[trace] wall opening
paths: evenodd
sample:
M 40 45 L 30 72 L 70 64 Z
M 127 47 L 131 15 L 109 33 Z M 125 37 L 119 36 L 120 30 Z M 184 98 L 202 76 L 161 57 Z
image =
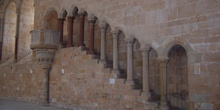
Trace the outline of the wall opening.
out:
M 168 56 L 169 57 L 169 61 L 167 67 L 168 67 L 167 74 L 167 95 L 168 103 L 171 109 L 174 110 L 187 110 L 189 109 L 188 98 L 188 86 L 187 67 L 187 55 L 186 51 L 183 47 L 179 45 L 174 45 L 170 50 Z

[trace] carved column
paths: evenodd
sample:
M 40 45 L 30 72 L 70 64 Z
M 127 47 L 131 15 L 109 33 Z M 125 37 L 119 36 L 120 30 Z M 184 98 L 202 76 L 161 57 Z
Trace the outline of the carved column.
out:
M 89 17 L 89 35 L 90 33 L 89 42 L 89 50 L 88 54 L 95 54 L 94 49 L 94 27 L 95 21 L 95 17 Z
M 106 23 L 101 23 L 99 24 L 101 31 L 101 60 L 100 61 L 104 63 L 106 63 Z
M 133 77 L 133 48 L 134 38 L 132 37 L 130 38 L 126 38 L 125 40 L 127 44 L 127 79 L 126 83 L 129 83 L 133 85 L 134 84 Z
M 80 13 L 79 12 L 80 25 L 79 29 L 80 27 L 79 40 L 79 46 L 85 46 L 84 41 L 84 22 L 85 16 L 85 12 L 84 11 Z
M 72 36 L 73 38 L 73 23 L 74 17 L 72 16 L 68 16 L 68 42 L 67 47 L 73 47 L 73 41 L 71 40 L 73 40 Z
M 59 39 L 60 37 L 59 43 L 62 47 L 63 45 L 63 30 L 64 20 L 66 19 L 62 18 L 58 18 L 58 22 L 60 34 Z
M 168 110 L 167 101 L 167 75 L 166 77 L 167 73 L 167 64 L 168 58 L 157 58 L 158 62 L 159 60 L 160 72 L 160 84 L 161 88 L 160 86 L 161 90 L 161 99 L 160 108 L 163 110 Z
M 17 61 L 18 52 L 18 48 L 19 34 L 19 25 L 20 17 L 20 13 L 18 10 L 16 13 L 17 17 L 16 15 L 16 27 L 15 40 L 15 54 L 14 59 L 16 63 Z
M 142 69 L 143 75 L 142 79 L 143 81 L 143 91 L 142 95 L 145 97 L 147 97 L 148 101 L 149 99 L 151 96 L 151 95 L 149 91 L 149 74 L 148 67 L 149 67 L 148 63 L 149 63 L 148 59 L 148 55 L 150 47 L 151 46 L 146 47 L 148 46 L 143 46 L 142 48 L 141 46 L 142 56 L 142 60 L 143 68 L 142 66 L 143 71 Z
M 113 71 L 115 72 L 119 72 L 119 68 L 118 57 L 118 42 L 119 30 L 114 30 L 111 32 L 113 36 Z

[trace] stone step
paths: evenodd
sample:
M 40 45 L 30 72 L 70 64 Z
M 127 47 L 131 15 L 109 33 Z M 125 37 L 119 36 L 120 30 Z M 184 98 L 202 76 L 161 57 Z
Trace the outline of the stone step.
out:
M 140 96 L 141 94 L 141 90 L 137 89 L 138 90 L 131 90 L 131 93 L 135 95 Z
M 111 72 L 111 68 L 103 68 L 102 67 L 101 72 L 105 73 L 109 73 L 110 75 Z
M 123 73 L 110 73 L 110 77 L 113 78 L 126 79 L 126 77 L 127 75 Z
M 142 84 L 134 84 L 133 86 L 132 84 L 132 89 L 142 89 Z
M 115 83 L 124 84 L 125 84 L 125 79 L 115 79 Z

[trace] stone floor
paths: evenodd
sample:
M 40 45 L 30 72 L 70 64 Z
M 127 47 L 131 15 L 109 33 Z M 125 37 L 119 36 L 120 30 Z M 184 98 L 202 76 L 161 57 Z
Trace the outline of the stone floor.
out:
M 17 101 L 4 99 L 0 99 L 0 110 L 68 110 L 66 109 L 62 109 L 54 107 L 48 106 L 47 107 L 39 105 L 26 102 Z

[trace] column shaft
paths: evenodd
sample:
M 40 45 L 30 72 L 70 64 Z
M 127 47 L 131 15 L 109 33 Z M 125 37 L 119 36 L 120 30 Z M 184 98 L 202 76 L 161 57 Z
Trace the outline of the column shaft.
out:
M 160 72 L 160 79 L 161 93 L 161 109 L 167 110 L 168 109 L 167 102 L 167 95 L 166 97 L 167 93 L 167 82 L 166 78 L 167 80 L 166 74 L 167 76 L 167 61 L 169 61 L 165 58 L 160 58 L 162 59 L 157 59 L 159 60 Z
M 68 19 L 68 24 L 69 28 L 67 29 L 69 29 L 68 34 L 68 42 L 67 47 L 73 47 L 73 43 L 72 38 L 73 40 L 72 36 L 73 38 L 73 23 L 74 17 L 73 16 L 69 16 Z
M 90 35 L 89 40 L 89 50 L 88 54 L 95 54 L 94 49 L 94 26 L 95 20 L 94 19 L 90 19 L 89 22 L 89 31 Z
M 63 45 L 63 30 L 64 18 L 58 18 L 59 28 L 60 33 L 60 37 L 59 44 L 62 45 Z
M 127 48 L 127 83 L 129 83 L 134 84 L 133 77 L 133 43 L 134 39 L 132 38 L 128 38 L 127 40 L 126 38 Z
M 106 23 L 102 23 L 101 25 L 100 23 L 101 33 L 101 60 L 100 61 L 104 63 L 106 63 Z
M 46 105 L 50 103 L 49 99 L 50 99 L 49 95 L 50 97 L 49 92 L 50 94 L 49 87 L 50 73 L 50 69 L 49 68 L 45 68 L 43 69 L 44 73 L 43 71 L 44 76 L 44 80 L 43 85 L 44 83 L 43 88 L 43 94 L 44 98 L 43 96 L 44 100 L 44 104 Z
M 79 46 L 85 46 L 84 41 L 84 21 L 85 15 L 86 14 L 82 13 L 79 15 L 80 23 L 80 27 L 79 40 Z
M 143 68 L 142 66 L 143 72 L 143 78 L 142 76 L 143 80 L 143 92 L 144 96 L 145 96 L 149 99 L 150 98 L 149 85 L 149 75 L 148 71 L 149 73 L 148 69 L 149 65 L 148 66 L 149 61 L 148 60 L 148 56 L 149 48 L 145 48 L 141 49 L 142 51 L 142 60 Z
M 118 63 L 118 39 L 119 31 L 117 30 L 113 31 L 112 30 L 113 40 L 113 69 L 114 71 L 118 71 L 119 68 Z

